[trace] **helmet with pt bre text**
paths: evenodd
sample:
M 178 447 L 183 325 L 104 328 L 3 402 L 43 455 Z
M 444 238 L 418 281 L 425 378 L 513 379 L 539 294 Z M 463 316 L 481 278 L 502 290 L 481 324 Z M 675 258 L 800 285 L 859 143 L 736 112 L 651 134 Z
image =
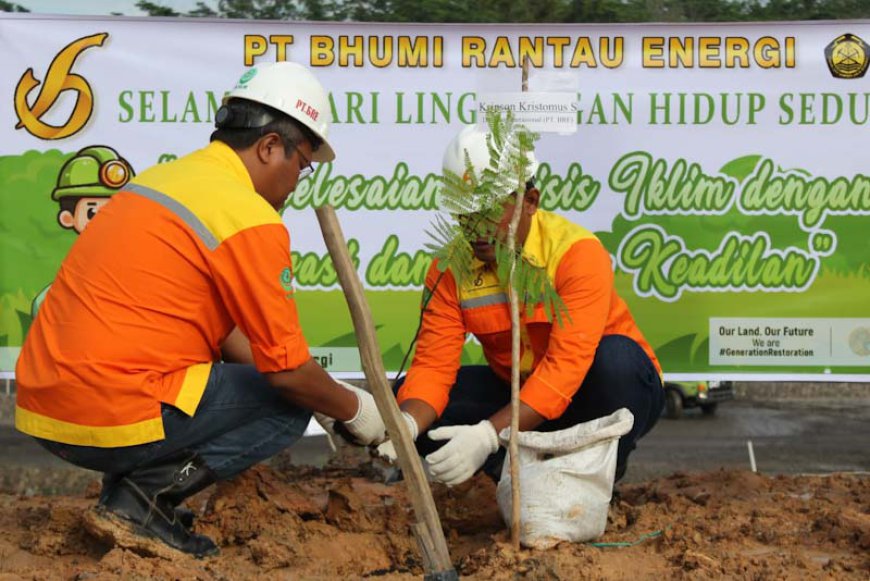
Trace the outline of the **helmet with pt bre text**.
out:
M 335 157 L 334 151 L 327 139 L 330 121 L 331 110 L 327 92 L 310 70 L 300 64 L 282 61 L 252 67 L 243 74 L 235 86 L 224 98 L 224 105 L 230 99 L 238 98 L 264 104 L 285 114 L 305 126 L 324 142 L 313 154 L 312 161 L 321 162 L 332 161 Z M 223 107 L 224 114 L 231 113 Z

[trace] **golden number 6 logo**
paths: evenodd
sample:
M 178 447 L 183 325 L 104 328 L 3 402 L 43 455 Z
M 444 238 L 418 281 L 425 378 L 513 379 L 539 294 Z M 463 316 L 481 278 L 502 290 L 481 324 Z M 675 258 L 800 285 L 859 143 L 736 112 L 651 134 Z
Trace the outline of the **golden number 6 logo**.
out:
M 31 67 L 23 74 L 16 87 L 14 99 L 15 108 L 19 121 L 15 128 L 19 129 L 23 127 L 31 134 L 41 139 L 50 140 L 62 139 L 73 135 L 82 129 L 90 117 L 93 109 L 93 98 L 91 88 L 86 79 L 77 74 L 71 73 L 71 69 L 79 55 L 89 47 L 102 46 L 109 33 L 100 33 L 78 39 L 69 44 L 56 55 L 49 67 L 43 83 L 36 79 Z M 60 126 L 49 125 L 40 119 L 54 104 L 62 92 L 68 90 L 77 91 L 77 98 L 72 113 L 66 123 Z M 31 108 L 28 103 L 28 95 L 41 84 L 43 84 Z

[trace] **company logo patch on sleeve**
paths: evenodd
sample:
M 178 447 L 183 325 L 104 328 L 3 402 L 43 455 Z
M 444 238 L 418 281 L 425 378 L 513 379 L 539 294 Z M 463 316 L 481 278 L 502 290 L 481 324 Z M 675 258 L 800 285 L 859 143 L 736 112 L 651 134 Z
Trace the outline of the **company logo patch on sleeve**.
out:
M 295 292 L 293 285 L 293 275 L 292 271 L 290 267 L 285 267 L 281 272 L 279 278 L 280 283 L 285 293 L 285 298 L 290 299 L 292 298 Z

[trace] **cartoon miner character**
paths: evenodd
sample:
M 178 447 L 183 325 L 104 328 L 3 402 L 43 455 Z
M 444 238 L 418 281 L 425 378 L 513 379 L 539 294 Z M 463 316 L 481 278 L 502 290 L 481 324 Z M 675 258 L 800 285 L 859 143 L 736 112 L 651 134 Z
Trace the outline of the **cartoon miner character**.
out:
M 59 203 L 60 209 L 56 219 L 62 228 L 75 230 L 77 234 L 81 233 L 108 199 L 129 181 L 135 174 L 130 164 L 113 149 L 107 146 L 89 146 L 81 150 L 64 164 L 58 175 L 56 188 L 52 191 L 52 199 Z M 35 316 L 51 285 L 50 284 L 33 300 L 31 314 Z
M 79 235 L 97 212 L 115 192 L 129 181 L 134 173 L 128 162 L 119 156 L 115 150 L 106 146 L 90 146 L 81 150 L 64 164 L 58 176 L 57 186 L 52 193 L 52 199 L 58 201 L 60 208 L 57 218 L 60 225 L 65 228 L 75 230 Z

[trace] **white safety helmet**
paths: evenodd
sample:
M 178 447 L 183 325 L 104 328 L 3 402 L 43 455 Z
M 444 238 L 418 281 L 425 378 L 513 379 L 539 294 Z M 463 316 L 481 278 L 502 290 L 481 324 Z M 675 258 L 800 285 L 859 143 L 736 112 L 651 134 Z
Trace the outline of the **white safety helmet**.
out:
M 224 104 L 230 98 L 239 98 L 261 103 L 284 113 L 308 128 L 324 141 L 312 156 L 312 161 L 321 162 L 332 161 L 335 157 L 334 151 L 327 139 L 331 112 L 327 92 L 309 69 L 299 64 L 290 62 L 275 62 L 250 68 L 241 77 L 236 85 L 224 98 Z
M 469 125 L 462 129 L 453 139 L 447 147 L 443 156 L 442 169 L 445 174 L 449 171 L 468 180 L 465 154 L 467 153 L 475 173 L 479 177 L 483 175 L 484 170 L 490 166 L 490 156 L 487 142 L 488 132 L 476 125 Z M 438 203 L 440 209 L 456 214 L 472 213 L 481 210 L 478 206 L 480 200 L 472 200 L 472 203 L 465 208 L 455 208 L 453 204 L 445 204 L 443 199 L 439 194 Z M 526 155 L 531 163 L 528 169 L 530 178 L 535 176 L 539 165 L 533 153 L 529 151 Z M 502 193 L 505 198 L 512 193 L 514 189 L 508 189 Z

